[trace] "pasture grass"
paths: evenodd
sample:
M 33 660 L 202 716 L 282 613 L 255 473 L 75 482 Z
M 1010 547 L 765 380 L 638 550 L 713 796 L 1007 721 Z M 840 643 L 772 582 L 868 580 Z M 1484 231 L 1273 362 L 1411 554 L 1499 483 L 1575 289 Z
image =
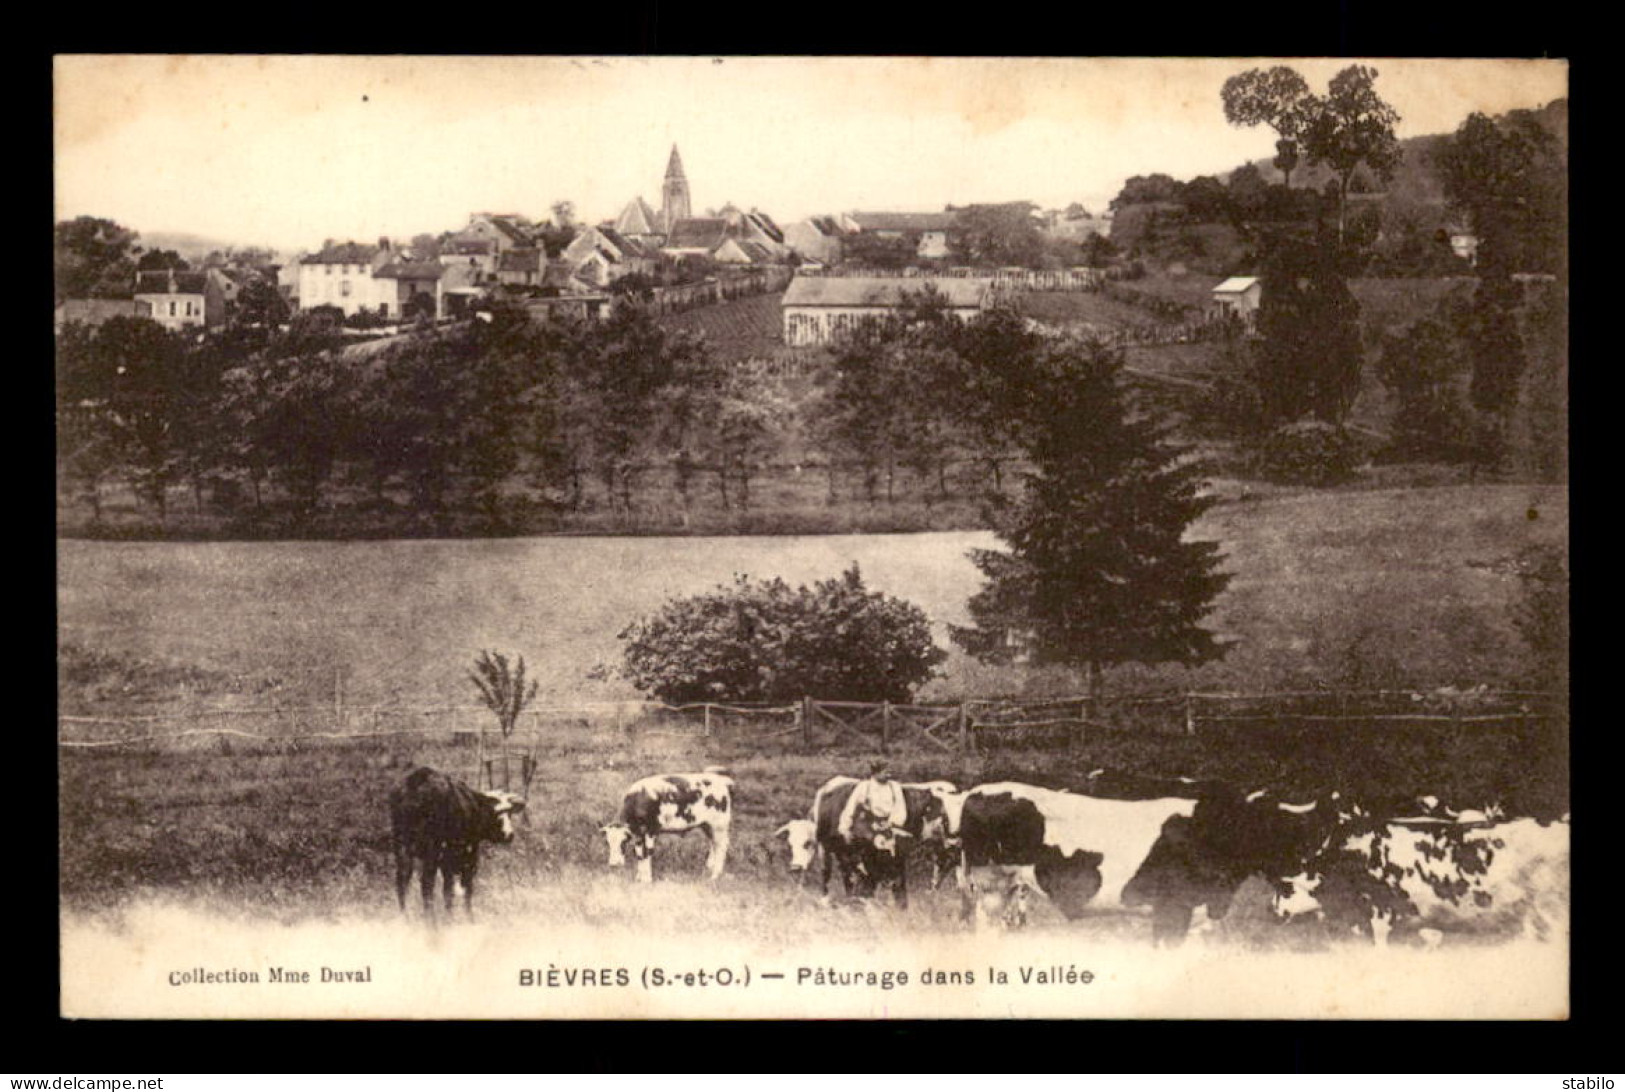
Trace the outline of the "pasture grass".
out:
M 494 647 L 524 654 L 548 702 L 633 697 L 624 680 L 590 674 L 620 662 L 620 629 L 674 596 L 706 592 L 739 574 L 800 584 L 833 576 L 856 561 L 870 587 L 920 605 L 951 658 L 920 694 L 928 700 L 1079 693 L 1075 673 L 981 665 L 950 647 L 947 625 L 969 623 L 966 602 L 982 580 L 966 551 L 999 545 L 989 533 L 967 532 L 916 536 L 810 536 L 791 538 L 541 539 L 331 543 L 63 543 L 59 555 L 59 635 L 76 676 L 59 682 L 65 713 L 105 716 L 141 714 L 205 700 L 297 710 L 334 706 L 337 676 L 347 705 L 471 704 L 474 696 L 464 674 L 477 649 Z M 1219 541 L 1231 580 L 1206 623 L 1230 644 L 1225 658 L 1195 668 L 1125 664 L 1107 673 L 1108 688 L 1119 693 L 1393 686 L 1505 686 L 1523 682 L 1531 660 L 1510 619 L 1521 583 L 1496 563 L 1536 544 L 1565 545 L 1568 537 L 1568 492 L 1560 486 L 1478 484 L 1368 491 L 1233 493 L 1192 527 L 1190 538 Z M 205 671 L 208 681 L 188 690 L 173 672 Z M 129 690 L 131 671 L 154 676 Z
M 205 745 L 188 750 L 64 751 L 59 768 L 61 892 L 64 905 L 81 910 L 114 909 L 153 889 L 206 901 L 245 902 L 272 916 L 328 918 L 361 907 L 392 907 L 394 898 L 387 797 L 413 767 L 428 764 L 478 784 L 476 749 L 446 741 L 393 737 L 344 742 Z M 1180 736 L 1096 732 L 1065 748 L 957 754 L 902 748 L 890 756 L 901 780 L 949 779 L 962 786 L 1009 779 L 1060 788 L 1077 787 L 1095 768 L 1212 778 L 1302 795 L 1334 788 L 1377 807 L 1430 792 L 1462 808 L 1499 801 L 1512 813 L 1551 817 L 1568 810 L 1562 728 L 1509 731 L 1468 725 L 1455 729 L 1320 732 L 1286 729 Z M 691 771 L 722 764 L 737 778 L 726 891 L 743 891 L 738 910 L 790 911 L 812 896 L 786 877 L 787 855 L 771 834 L 785 820 L 806 815 L 816 788 L 832 775 L 863 770 L 876 752 L 863 746 L 822 743 L 819 753 L 802 753 L 798 736 L 773 742 L 738 725 L 711 737 L 585 732 L 545 739 L 515 844 L 486 848 L 479 901 L 519 898 L 515 892 L 567 889 L 582 921 L 620 920 L 629 870 L 609 875 L 600 825 L 614 818 L 627 784 L 650 773 Z M 703 886 L 704 836 L 662 837 L 655 854 L 656 879 L 686 887 Z M 948 892 L 930 892 L 923 863 L 911 873 L 910 889 L 926 920 L 945 923 L 959 912 Z M 702 904 L 671 903 L 667 912 L 685 928 L 706 929 L 718 906 L 708 894 Z M 512 913 L 554 913 L 561 906 L 515 906 Z

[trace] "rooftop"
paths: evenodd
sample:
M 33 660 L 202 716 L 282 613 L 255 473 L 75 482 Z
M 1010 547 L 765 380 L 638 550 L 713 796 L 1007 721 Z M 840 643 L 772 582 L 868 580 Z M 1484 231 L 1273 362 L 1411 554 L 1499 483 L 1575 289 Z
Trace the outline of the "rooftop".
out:
M 955 215 L 945 212 L 851 212 L 849 217 L 865 231 L 894 231 L 907 232 L 946 231 L 954 226 Z
M 784 294 L 783 306 L 870 307 L 895 307 L 900 305 L 905 294 L 918 294 L 929 286 L 945 297 L 948 306 L 955 309 L 980 308 L 986 305 L 994 284 L 992 278 L 946 278 L 938 280 L 922 278 L 853 277 L 796 277 Z

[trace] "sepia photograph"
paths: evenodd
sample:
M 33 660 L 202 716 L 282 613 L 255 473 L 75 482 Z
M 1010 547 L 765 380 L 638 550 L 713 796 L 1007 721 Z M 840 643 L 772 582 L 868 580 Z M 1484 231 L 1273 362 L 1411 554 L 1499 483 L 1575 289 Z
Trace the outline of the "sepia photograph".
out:
M 1569 65 L 1552 59 L 62 55 L 53 58 L 59 1016 L 96 1019 L 1202 1019 L 1567 1020 L 1570 1016 Z

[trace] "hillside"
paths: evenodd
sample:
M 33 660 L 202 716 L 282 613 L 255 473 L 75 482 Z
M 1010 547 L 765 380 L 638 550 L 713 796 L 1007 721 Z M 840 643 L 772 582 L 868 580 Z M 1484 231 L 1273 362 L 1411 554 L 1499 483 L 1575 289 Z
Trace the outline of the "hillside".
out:
M 1430 134 L 1400 140 L 1403 158 L 1386 186 L 1376 182 L 1362 169 L 1356 172 L 1357 184 L 1382 193 L 1384 200 L 1445 209 L 1446 198 L 1436 163 L 1451 134 Z M 1558 99 L 1537 110 L 1531 111 L 1544 127 L 1557 136 L 1566 154 L 1568 147 L 1568 100 Z M 1332 171 L 1324 165 L 1312 167 L 1305 164 L 1295 169 L 1292 176 L 1292 188 L 1319 189 L 1334 178 Z M 1267 182 L 1275 183 L 1282 180 L 1281 172 L 1274 168 L 1272 155 L 1252 161 Z M 1218 176 L 1221 182 L 1228 182 L 1231 172 Z

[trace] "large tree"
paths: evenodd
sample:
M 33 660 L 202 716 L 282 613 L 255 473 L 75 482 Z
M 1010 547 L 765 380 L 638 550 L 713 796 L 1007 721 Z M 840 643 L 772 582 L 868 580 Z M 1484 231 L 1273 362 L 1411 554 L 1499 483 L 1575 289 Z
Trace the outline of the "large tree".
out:
M 1374 85 L 1379 71 L 1367 66 L 1355 65 L 1343 70 L 1331 79 L 1326 96 L 1314 100 L 1312 116 L 1301 137 L 1308 162 L 1312 165 L 1325 164 L 1335 173 L 1337 185 L 1339 241 L 1343 239 L 1347 218 L 1347 198 L 1355 172 L 1361 165 L 1384 180 L 1388 180 L 1403 156 L 1393 127 L 1401 119 L 1397 111 L 1377 94 Z
M 1260 397 L 1266 426 L 1272 427 L 1310 416 L 1333 425 L 1342 421 L 1358 396 L 1363 359 L 1358 304 L 1345 281 L 1336 248 L 1324 239 L 1311 242 L 1283 236 L 1272 239 L 1262 270 L 1262 294 L 1258 316 Z
M 1275 166 L 1282 171 L 1289 189 L 1291 174 L 1299 163 L 1299 143 L 1312 114 L 1315 101 L 1304 78 L 1286 65 L 1267 69 L 1253 69 L 1229 78 L 1220 91 L 1226 118 L 1233 125 L 1250 127 L 1262 124 L 1274 130 L 1278 136 Z
M 133 253 L 137 236 L 135 232 L 107 219 L 81 215 L 72 221 L 59 222 L 55 227 L 54 238 L 56 294 L 58 298 L 128 298 L 133 294 L 135 267 Z
M 1065 665 L 1084 672 L 1091 694 L 1099 694 L 1105 668 L 1127 662 L 1198 664 L 1222 655 L 1225 647 L 1201 624 L 1230 578 L 1217 569 L 1222 560 L 1217 542 L 1186 540 L 1189 525 L 1215 502 L 1203 493 L 1199 467 L 1149 418 L 1133 411 L 1121 382 L 1121 352 L 1096 342 L 1051 342 L 1033 354 L 1025 382 L 1024 443 L 1029 463 L 1024 498 L 996 520 L 996 531 L 1009 549 L 973 551 L 971 557 L 987 581 L 968 603 L 974 626 L 952 628 L 953 639 L 978 659 L 997 662 L 1025 655 L 1033 662 Z
M 1479 239 L 1478 264 L 1492 270 L 1562 272 L 1567 231 L 1567 158 L 1560 140 L 1529 111 L 1517 111 L 1498 122 L 1478 113 L 1468 116 L 1438 156 L 1447 195 L 1453 207 L 1466 215 Z
M 953 252 L 964 264 L 998 267 L 1007 266 L 1040 267 L 1046 252 L 1045 239 L 1034 216 L 1037 206 L 1028 200 L 998 204 L 980 204 L 954 209 L 955 220 L 950 239 Z

